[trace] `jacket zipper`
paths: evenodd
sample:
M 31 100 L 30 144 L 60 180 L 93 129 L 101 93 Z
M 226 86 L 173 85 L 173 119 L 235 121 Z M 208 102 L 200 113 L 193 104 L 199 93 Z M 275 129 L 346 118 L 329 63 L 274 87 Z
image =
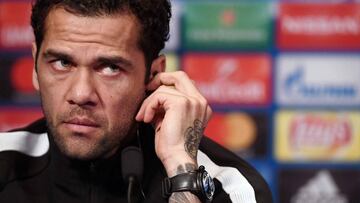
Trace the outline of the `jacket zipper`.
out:
M 96 172 L 96 167 L 94 163 L 90 163 L 90 176 L 89 187 L 90 197 L 90 201 L 88 202 L 92 203 L 96 203 L 95 191 L 94 182 L 94 178 L 95 178 L 94 176 Z

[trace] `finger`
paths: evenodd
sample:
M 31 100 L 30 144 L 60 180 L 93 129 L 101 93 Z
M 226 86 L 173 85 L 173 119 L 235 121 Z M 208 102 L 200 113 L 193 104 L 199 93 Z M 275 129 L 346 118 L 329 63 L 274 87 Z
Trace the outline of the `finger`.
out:
M 212 110 L 210 106 L 208 105 L 206 108 L 205 120 L 206 122 L 205 121 L 206 125 L 210 119 L 212 115 Z
M 182 71 L 178 71 L 176 72 L 168 73 L 166 72 L 157 74 L 153 79 L 147 86 L 147 89 L 151 91 L 157 89 L 159 86 L 164 85 L 169 86 L 173 86 L 178 90 L 188 95 L 194 95 L 198 96 L 201 94 L 195 86 L 192 80 L 188 77 L 186 73 Z
M 150 102 L 154 99 L 154 95 L 159 94 L 163 94 L 165 95 L 159 98 L 162 100 L 166 99 L 163 97 L 170 97 L 179 96 L 183 97 L 186 96 L 173 88 L 169 86 L 163 86 L 165 85 L 161 86 L 154 92 L 147 97 L 143 102 L 135 118 L 138 121 L 143 121 L 144 119 L 145 114 L 145 110 Z M 151 117 L 154 115 L 147 115 Z M 157 104 L 160 105 L 162 105 L 162 103 Z M 157 106 L 155 109 L 158 108 Z M 164 102 L 163 100 L 162 102 Z
M 152 93 L 151 97 L 147 98 L 144 102 L 142 106 L 139 118 L 143 118 L 141 119 L 146 123 L 148 123 L 153 122 L 155 115 L 160 115 L 159 112 L 163 112 L 163 114 L 170 109 L 170 105 L 186 99 L 184 96 L 175 95 L 171 95 L 167 93 L 159 92 L 157 92 L 153 94 Z

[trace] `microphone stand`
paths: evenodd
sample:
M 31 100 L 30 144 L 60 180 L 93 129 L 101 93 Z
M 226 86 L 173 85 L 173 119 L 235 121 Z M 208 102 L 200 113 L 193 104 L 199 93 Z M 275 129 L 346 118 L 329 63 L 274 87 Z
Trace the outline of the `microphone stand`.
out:
M 144 201 L 145 197 L 140 185 L 137 180 L 134 176 L 130 176 L 129 179 L 128 191 L 127 195 L 128 203 L 136 203 Z
M 127 197 L 128 203 L 136 203 L 144 201 L 145 197 L 145 196 L 142 189 L 141 183 L 143 171 L 143 157 L 140 148 L 132 146 L 125 148 L 122 152 L 121 156 L 122 160 L 122 172 L 123 178 L 128 184 L 128 188 Z

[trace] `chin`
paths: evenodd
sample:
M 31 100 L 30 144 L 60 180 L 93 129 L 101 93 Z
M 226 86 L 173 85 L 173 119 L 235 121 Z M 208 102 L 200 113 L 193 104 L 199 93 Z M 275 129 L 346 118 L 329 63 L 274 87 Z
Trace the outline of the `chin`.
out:
M 73 159 L 84 160 L 93 160 L 102 157 L 106 150 L 98 145 L 98 144 L 90 142 L 90 140 L 84 139 L 72 138 L 64 139 L 60 138 L 56 139 L 55 137 L 55 142 L 59 149 L 63 154 L 69 158 Z
M 60 151 L 66 156 L 69 158 L 73 159 L 84 160 L 92 160 L 97 158 L 99 156 L 95 154 L 94 155 L 93 151 L 92 151 L 88 149 L 82 149 L 82 147 L 76 147 L 78 148 L 73 147 L 69 147 L 59 146 Z

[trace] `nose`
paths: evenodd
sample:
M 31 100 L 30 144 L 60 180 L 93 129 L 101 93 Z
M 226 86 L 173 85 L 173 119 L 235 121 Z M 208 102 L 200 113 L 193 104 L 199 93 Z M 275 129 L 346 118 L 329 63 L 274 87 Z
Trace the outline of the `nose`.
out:
M 79 68 L 76 72 L 71 79 L 69 90 L 67 94 L 67 99 L 68 103 L 74 105 L 91 107 L 92 106 L 96 106 L 98 100 L 96 92 L 96 86 L 94 81 L 89 70 Z

